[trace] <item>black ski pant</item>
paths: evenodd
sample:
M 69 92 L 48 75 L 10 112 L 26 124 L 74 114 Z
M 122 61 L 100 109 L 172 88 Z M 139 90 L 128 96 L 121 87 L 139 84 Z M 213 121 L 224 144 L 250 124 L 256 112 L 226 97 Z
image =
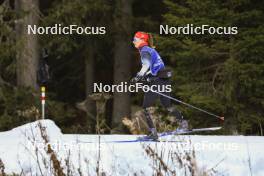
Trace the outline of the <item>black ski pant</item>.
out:
M 153 128 L 155 128 L 153 121 L 150 114 L 148 110 L 148 108 L 154 106 L 157 99 L 159 99 L 163 107 L 167 109 L 171 115 L 175 116 L 179 120 L 183 118 L 180 112 L 175 108 L 171 106 L 171 101 L 170 99 L 152 91 L 147 91 L 149 92 L 145 92 L 144 97 L 143 106 L 147 124 L 150 129 Z M 154 85 L 161 87 L 158 89 L 154 89 L 154 91 L 159 92 L 168 96 L 170 96 L 170 92 L 167 92 L 165 88 L 165 86 L 171 85 L 170 84 L 170 80 L 156 77 L 152 78 L 149 79 L 153 80 L 147 84 L 150 86 Z

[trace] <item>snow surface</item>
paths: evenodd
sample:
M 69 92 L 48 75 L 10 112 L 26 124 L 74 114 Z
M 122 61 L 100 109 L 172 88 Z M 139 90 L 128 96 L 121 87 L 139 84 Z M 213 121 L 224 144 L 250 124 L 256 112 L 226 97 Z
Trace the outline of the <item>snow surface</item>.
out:
M 79 170 L 84 175 L 95 175 L 98 164 L 100 172 L 104 172 L 108 175 L 133 175 L 134 172 L 138 175 L 150 175 L 154 174 L 157 167 L 157 161 L 149 156 L 144 149 L 150 147 L 161 157 L 170 170 L 175 170 L 178 175 L 185 175 L 186 167 L 182 167 L 179 162 L 172 157 L 177 153 L 182 159 L 184 165 L 186 166 L 191 163 L 186 160 L 186 152 L 191 154 L 195 149 L 195 160 L 199 171 L 207 171 L 216 175 L 245 176 L 253 175 L 260 176 L 264 176 L 264 169 L 263 165 L 264 161 L 264 138 L 255 136 L 220 136 L 190 135 L 172 136 L 162 137 L 162 140 L 170 142 L 152 142 L 114 143 L 111 141 L 130 140 L 136 139 L 137 135 L 99 135 L 63 134 L 53 121 L 49 120 L 41 120 L 21 126 L 5 132 L 0 132 L 0 157 L 4 164 L 6 173 L 22 173 L 25 175 L 52 175 L 53 173 L 50 157 L 45 150 L 46 149 L 40 134 L 40 130 L 38 126 L 39 122 L 46 127 L 46 131 L 49 138 L 49 142 L 57 155 L 65 172 L 67 172 L 65 161 L 68 157 L 71 175 L 79 175 Z M 186 175 L 192 175 L 188 171 Z

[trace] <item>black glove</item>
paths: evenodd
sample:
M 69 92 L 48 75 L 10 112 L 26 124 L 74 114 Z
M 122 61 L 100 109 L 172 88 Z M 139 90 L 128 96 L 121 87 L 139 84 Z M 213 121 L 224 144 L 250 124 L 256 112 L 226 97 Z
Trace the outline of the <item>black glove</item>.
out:
M 136 83 L 143 79 L 143 76 L 141 76 L 137 75 L 136 77 L 132 78 L 130 82 L 132 83 Z

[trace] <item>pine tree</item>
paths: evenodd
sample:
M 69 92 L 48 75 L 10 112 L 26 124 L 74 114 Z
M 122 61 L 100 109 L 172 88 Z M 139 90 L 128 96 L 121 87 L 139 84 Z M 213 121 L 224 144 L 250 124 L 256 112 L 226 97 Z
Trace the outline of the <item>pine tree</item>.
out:
M 36 119 L 36 115 L 30 111 L 36 107 L 37 101 L 32 92 L 32 88 L 34 89 L 36 84 L 34 80 L 35 75 L 31 75 L 31 79 L 23 80 L 25 81 L 18 85 L 29 86 L 31 88 L 17 87 L 17 77 L 16 73 L 17 67 L 22 67 L 22 65 L 18 66 L 17 57 L 18 52 L 24 47 L 24 53 L 26 53 L 26 47 L 20 44 L 24 42 L 22 38 L 17 38 L 17 31 L 15 30 L 16 22 L 25 17 L 25 13 L 23 10 L 15 9 L 15 2 L 6 0 L 6 1 L 1 2 L 0 11 L 0 131 L 5 130 L 11 129 L 11 128 Z M 30 73 L 34 72 L 35 66 L 29 70 L 25 71 L 20 77 L 21 79 L 25 74 L 26 72 Z M 30 57 L 26 59 L 33 59 L 33 66 L 35 57 Z
M 103 68 L 104 67 L 98 68 L 97 63 L 100 62 L 109 63 L 109 58 L 104 57 L 102 50 L 110 50 L 106 47 L 110 44 L 107 41 L 109 35 L 88 35 L 84 34 L 82 35 L 72 34 L 70 35 L 46 35 L 41 37 L 42 45 L 51 51 L 51 58 L 50 62 L 53 69 L 54 80 L 50 88 L 53 90 L 57 97 L 63 97 L 57 100 L 67 103 L 74 103 L 82 101 L 81 103 L 77 103 L 77 107 L 83 106 L 79 109 L 86 110 L 86 119 L 87 125 L 85 128 L 90 132 L 94 132 L 95 128 L 95 102 L 88 97 L 93 91 L 93 84 L 98 78 Z M 109 4 L 102 0 L 98 1 L 89 0 L 84 2 L 80 0 L 74 1 L 67 0 L 62 2 L 58 1 L 53 2 L 50 8 L 45 11 L 46 15 L 43 20 L 42 26 L 53 26 L 59 23 L 63 26 L 77 25 L 83 27 L 106 27 L 107 33 L 109 32 L 108 22 L 110 17 L 109 12 L 110 8 Z M 67 125 L 71 125 L 71 121 L 69 121 Z M 104 55 L 109 56 L 109 52 Z
M 184 26 L 191 23 L 195 26 L 208 25 L 216 27 L 223 26 L 234 26 L 238 27 L 238 34 L 234 35 L 174 35 L 163 36 L 160 43 L 163 56 L 167 57 L 174 66 L 175 76 L 175 94 L 179 97 L 188 102 L 204 108 L 226 117 L 225 123 L 227 131 L 233 133 L 237 132 L 247 134 L 260 134 L 261 129 L 264 121 L 263 114 L 264 82 L 263 78 L 264 54 L 263 41 L 264 43 L 263 12 L 263 2 L 250 0 L 228 1 L 202 0 L 194 0 L 181 1 L 165 0 L 168 10 L 164 15 L 164 25 L 175 26 Z M 189 117 L 194 125 L 212 125 L 216 120 L 198 112 L 183 108 L 185 115 Z

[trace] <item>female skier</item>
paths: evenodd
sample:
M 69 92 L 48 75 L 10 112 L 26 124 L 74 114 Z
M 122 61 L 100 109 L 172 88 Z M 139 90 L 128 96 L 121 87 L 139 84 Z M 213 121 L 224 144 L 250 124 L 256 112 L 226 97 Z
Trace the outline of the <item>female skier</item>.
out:
M 171 76 L 171 72 L 165 68 L 164 62 L 158 53 L 153 46 L 153 40 L 151 35 L 147 33 L 143 32 L 136 32 L 134 36 L 133 42 L 134 46 L 138 49 L 140 54 L 142 67 L 140 71 L 137 74 L 131 81 L 135 83 L 142 80 L 142 79 L 149 80 L 148 83 L 149 86 L 154 85 L 160 86 L 164 86 L 169 85 L 169 79 Z M 169 114 L 175 116 L 179 125 L 178 130 L 183 130 L 188 129 L 188 122 L 185 120 L 183 120 L 183 117 L 179 111 L 171 105 L 170 99 L 151 91 L 147 91 L 144 96 L 143 106 L 144 112 L 146 119 L 147 124 L 150 132 L 148 136 L 143 138 L 145 138 L 154 140 L 158 140 L 158 135 L 149 111 L 150 107 L 154 105 L 157 98 L 159 98 L 162 105 L 164 107 L 168 110 Z M 161 93 L 169 96 L 169 93 L 164 91 L 159 93 Z

